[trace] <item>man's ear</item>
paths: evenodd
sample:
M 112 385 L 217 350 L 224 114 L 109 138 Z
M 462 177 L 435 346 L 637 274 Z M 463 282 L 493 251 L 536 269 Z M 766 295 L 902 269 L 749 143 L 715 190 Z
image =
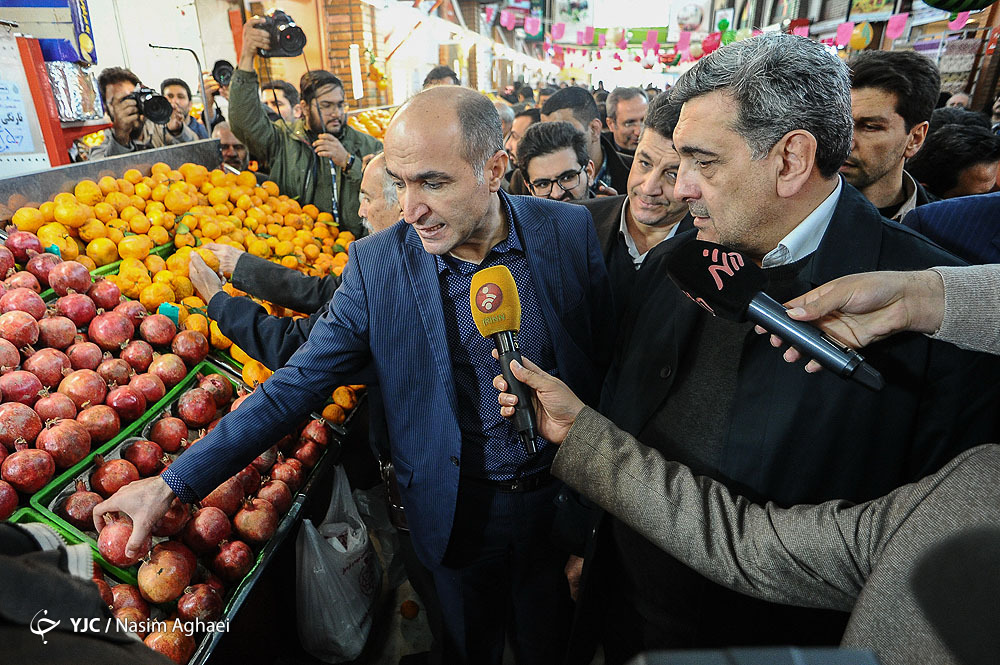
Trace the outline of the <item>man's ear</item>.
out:
M 908 137 L 908 141 L 904 153 L 904 158 L 908 159 L 914 156 L 921 148 L 927 136 L 929 128 L 929 122 L 925 121 L 914 126 L 910 131 Z
M 589 128 L 595 141 L 599 141 L 601 136 L 602 128 L 602 124 L 600 118 L 594 118 L 590 123 Z
M 594 164 L 593 160 L 589 160 L 585 168 L 585 172 L 588 178 L 588 186 L 592 183 L 596 174 L 596 168 Z
M 813 172 L 816 160 L 817 140 L 811 133 L 803 130 L 793 130 L 785 135 L 772 150 L 772 155 L 778 159 L 777 186 L 777 194 L 783 198 L 791 197 L 797 194 L 806 184 Z
M 484 178 L 488 184 L 491 192 L 497 192 L 501 187 L 501 183 L 508 167 L 509 157 L 505 150 L 500 149 L 488 159 L 484 168 Z

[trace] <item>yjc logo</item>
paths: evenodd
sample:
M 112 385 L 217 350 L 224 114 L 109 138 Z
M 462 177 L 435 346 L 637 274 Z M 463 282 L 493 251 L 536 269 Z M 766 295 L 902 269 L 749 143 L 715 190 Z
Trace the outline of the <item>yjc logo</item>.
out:
M 57 627 L 61 621 L 57 620 L 51 620 L 45 617 L 39 617 L 39 614 L 47 615 L 47 610 L 43 609 L 36 613 L 29 624 L 31 632 L 42 637 L 43 644 L 47 644 L 45 637 L 46 633 Z
M 741 254 L 737 252 L 721 252 L 716 248 L 712 248 L 710 259 L 714 265 L 710 265 L 708 269 L 715 283 L 717 290 L 721 291 L 724 285 L 720 272 L 731 277 L 744 265 L 744 260 Z M 710 253 L 708 249 L 703 249 L 703 256 L 708 257 Z
M 501 304 L 503 300 L 503 294 L 499 286 L 493 283 L 486 283 L 476 292 L 476 304 L 478 309 L 482 312 L 487 314 L 495 311 Z

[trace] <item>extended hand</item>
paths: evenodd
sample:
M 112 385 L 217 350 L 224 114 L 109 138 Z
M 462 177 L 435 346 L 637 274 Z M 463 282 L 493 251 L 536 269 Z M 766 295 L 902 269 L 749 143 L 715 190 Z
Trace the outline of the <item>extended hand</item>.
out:
M 330 158 L 338 167 L 343 168 L 346 164 L 350 156 L 348 152 L 336 137 L 328 133 L 320 134 L 321 135 L 312 143 L 317 156 Z
M 617 196 L 618 192 L 613 188 L 598 181 L 596 197 L 606 197 Z
M 229 245 L 218 243 L 209 243 L 203 246 L 213 253 L 220 260 L 220 271 L 227 276 L 231 276 L 234 271 L 239 259 L 245 252 Z
M 179 132 L 183 129 L 185 119 L 185 115 L 179 108 L 174 108 L 171 114 L 171 116 L 166 126 L 168 130 L 175 134 Z
M 558 445 L 564 440 L 575 419 L 584 406 L 583 402 L 560 380 L 546 373 L 527 358 L 522 357 L 524 367 L 513 360 L 511 366 L 512 374 L 535 392 L 534 403 L 539 433 L 546 439 Z M 494 387 L 501 392 L 498 398 L 501 408 L 501 414 L 505 417 L 513 417 L 517 396 L 506 392 L 507 384 L 502 376 L 496 376 L 493 382 Z M 498 358 L 495 349 L 493 355 Z
M 878 272 L 850 275 L 836 279 L 786 303 L 790 318 L 812 322 L 824 332 L 845 344 L 857 349 L 901 331 L 933 333 L 940 327 L 944 312 L 944 297 L 943 282 L 937 273 L 925 270 L 910 272 Z M 803 357 L 795 348 L 789 348 L 784 354 L 785 361 L 794 362 Z M 820 370 L 818 362 L 810 361 L 806 366 L 806 371 L 813 372 Z M 776 336 L 771 336 L 771 345 L 779 347 L 784 343 Z M 757 333 L 765 332 L 758 326 Z
M 166 514 L 175 495 L 159 475 L 131 482 L 122 488 L 109 498 L 95 507 L 93 513 L 95 527 L 100 531 L 105 527 L 104 514 L 114 512 L 126 513 L 131 519 L 133 524 L 133 530 L 126 547 L 126 555 L 133 557 L 146 554 L 139 551 L 142 544 L 150 534 L 157 522 Z
M 266 50 L 271 48 L 271 43 L 270 34 L 265 30 L 257 27 L 265 22 L 263 18 L 255 17 L 250 19 L 244 24 L 243 35 L 243 43 L 239 61 L 238 68 L 248 72 L 254 71 L 254 59 L 258 49 Z
M 130 145 L 132 138 L 132 133 L 141 125 L 142 121 L 136 101 L 130 98 L 122 98 L 117 100 L 112 104 L 113 114 L 113 125 L 112 130 L 116 141 L 122 145 Z
M 210 269 L 201 257 L 197 253 L 193 252 L 190 257 L 189 268 L 189 273 L 190 279 L 195 290 L 206 304 L 210 303 L 213 296 L 222 290 L 223 283 L 220 277 Z

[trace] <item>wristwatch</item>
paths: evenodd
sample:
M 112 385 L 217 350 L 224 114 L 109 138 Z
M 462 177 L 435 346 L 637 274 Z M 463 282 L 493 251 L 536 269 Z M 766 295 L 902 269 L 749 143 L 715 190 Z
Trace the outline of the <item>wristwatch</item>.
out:
M 352 154 L 350 154 L 347 162 L 344 168 L 345 171 L 349 171 L 353 166 L 356 160 L 356 156 Z

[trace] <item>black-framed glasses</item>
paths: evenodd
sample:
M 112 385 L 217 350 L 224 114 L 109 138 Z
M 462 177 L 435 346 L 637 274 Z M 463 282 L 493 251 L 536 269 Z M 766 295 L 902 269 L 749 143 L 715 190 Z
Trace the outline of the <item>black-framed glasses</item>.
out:
M 551 192 L 554 185 L 558 185 L 560 189 L 567 193 L 579 185 L 581 181 L 581 175 L 585 171 L 585 167 L 580 167 L 578 170 L 566 172 L 562 174 L 553 180 L 545 179 L 541 179 L 527 183 L 535 196 L 548 196 Z

